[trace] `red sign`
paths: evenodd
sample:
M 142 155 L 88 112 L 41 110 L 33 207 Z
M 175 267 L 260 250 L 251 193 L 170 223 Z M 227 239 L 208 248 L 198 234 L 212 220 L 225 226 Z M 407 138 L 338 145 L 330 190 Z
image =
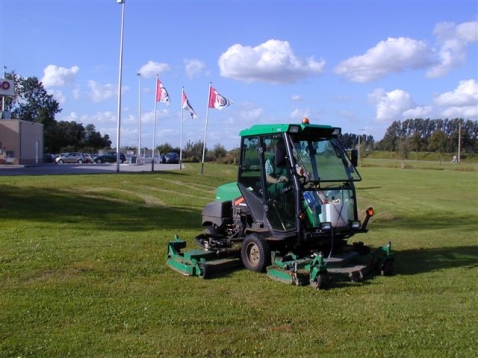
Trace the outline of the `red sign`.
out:
M 14 95 L 14 82 L 11 80 L 4 79 L 0 79 L 0 96 L 10 96 Z

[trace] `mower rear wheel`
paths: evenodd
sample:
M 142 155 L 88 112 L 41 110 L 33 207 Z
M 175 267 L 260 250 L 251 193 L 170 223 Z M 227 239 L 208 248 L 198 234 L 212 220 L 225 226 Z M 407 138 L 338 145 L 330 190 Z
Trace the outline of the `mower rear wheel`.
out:
M 261 272 L 265 271 L 266 267 L 270 265 L 271 257 L 271 251 L 266 241 L 262 239 L 259 235 L 253 234 L 248 236 L 247 236 L 243 242 L 241 250 L 241 258 L 244 265 L 246 269 L 257 272 Z

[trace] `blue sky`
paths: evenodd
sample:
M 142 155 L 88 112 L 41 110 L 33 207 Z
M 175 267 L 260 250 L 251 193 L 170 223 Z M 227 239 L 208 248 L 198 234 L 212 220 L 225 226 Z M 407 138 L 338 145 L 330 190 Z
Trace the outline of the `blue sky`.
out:
M 365 133 L 380 141 L 391 122 L 411 118 L 463 118 L 478 121 L 478 4 L 476 0 L 432 1 L 340 1 L 287 1 L 125 0 L 125 8 L 120 145 L 138 146 L 139 104 L 141 97 L 141 146 L 151 148 L 153 144 L 154 117 L 156 112 L 156 145 L 168 143 L 174 146 L 203 140 L 207 114 L 208 120 L 206 143 L 209 149 L 219 143 L 228 149 L 238 146 L 238 131 L 255 123 L 298 122 L 305 116 L 312 122 L 340 126 L 346 133 Z M 85 125 L 92 123 L 103 134 L 108 134 L 116 147 L 119 55 L 122 5 L 112 0 L 0 0 L 0 65 L 24 77 L 37 76 L 60 104 L 62 112 L 57 115 L 56 120 L 74 120 Z M 219 93 L 234 102 L 224 110 L 207 109 L 209 82 Z M 155 86 L 156 74 L 169 93 L 170 105 L 155 102 Z M 187 111 L 181 111 L 181 90 L 183 86 L 188 98 L 199 118 L 193 120 Z

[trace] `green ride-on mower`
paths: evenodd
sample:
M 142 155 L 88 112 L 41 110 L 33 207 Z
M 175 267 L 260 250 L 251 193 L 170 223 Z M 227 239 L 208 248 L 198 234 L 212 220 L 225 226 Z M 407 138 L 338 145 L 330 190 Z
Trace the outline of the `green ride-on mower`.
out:
M 384 275 L 391 275 L 393 271 L 393 255 L 390 242 L 374 250 L 360 242 L 349 243 L 350 237 L 368 232 L 367 225 L 374 212 L 372 208 L 366 209 L 361 222 L 358 214 L 356 191 L 354 183 L 362 179 L 356 169 L 358 157 L 357 151 L 352 150 L 350 159 L 338 138 L 341 133 L 341 128 L 324 125 L 313 125 L 305 118 L 301 124 L 258 124 L 240 132 L 241 142 L 237 181 L 218 187 L 215 201 L 207 204 L 202 213 L 203 232 L 194 239 L 199 248 L 183 252 L 187 243 L 177 237 L 168 244 L 167 265 L 183 274 L 206 278 L 230 268 L 240 266 L 256 272 L 266 272 L 272 279 L 297 285 L 311 285 L 318 289 L 335 279 L 360 281 L 373 269 Z

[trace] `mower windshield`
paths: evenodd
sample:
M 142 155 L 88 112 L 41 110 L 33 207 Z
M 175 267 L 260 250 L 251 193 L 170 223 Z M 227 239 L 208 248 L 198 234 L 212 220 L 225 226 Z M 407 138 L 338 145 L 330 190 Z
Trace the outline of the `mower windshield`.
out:
M 294 155 L 296 162 L 296 166 L 303 168 L 308 177 L 308 180 L 315 183 L 324 182 L 337 182 L 360 181 L 361 177 L 352 164 L 339 140 L 335 137 L 329 138 L 320 138 L 316 139 L 302 138 L 298 136 L 292 138 Z

